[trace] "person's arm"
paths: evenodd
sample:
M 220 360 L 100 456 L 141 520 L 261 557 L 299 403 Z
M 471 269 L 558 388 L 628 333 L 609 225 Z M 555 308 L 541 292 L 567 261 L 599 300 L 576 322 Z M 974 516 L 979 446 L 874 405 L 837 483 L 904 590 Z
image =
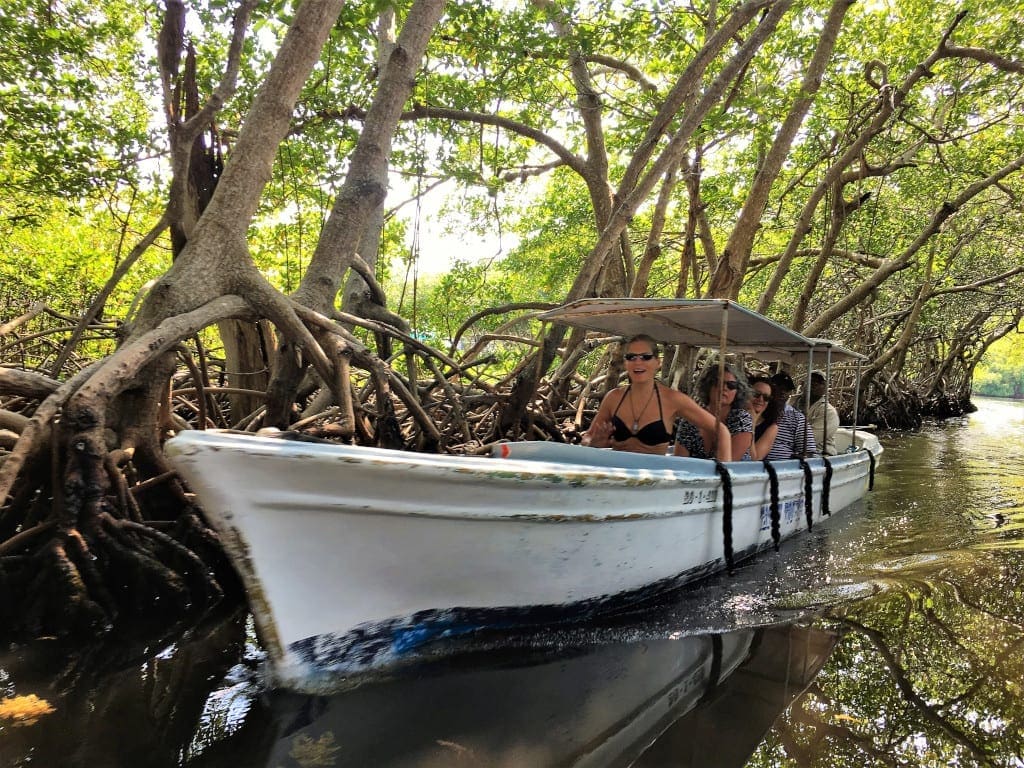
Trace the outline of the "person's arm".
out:
M 740 460 L 752 446 L 752 432 L 739 432 L 730 434 L 730 449 L 732 460 Z
M 683 419 L 676 418 L 676 427 L 673 436 L 673 456 L 689 457 L 690 453 L 689 448 L 684 444 L 682 439 L 684 426 L 687 422 Z
M 725 423 L 719 421 L 717 424 L 718 436 L 716 448 L 716 457 L 719 461 L 726 462 L 733 460 L 733 450 L 731 435 Z
M 756 440 L 751 450 L 751 455 L 753 459 L 758 460 L 764 459 L 772 449 L 779 429 L 777 423 L 772 423 L 766 428 L 761 437 Z
M 744 409 L 732 409 L 726 424 L 730 431 L 731 455 L 733 461 L 742 460 L 752 447 L 753 437 L 753 419 L 750 413 Z
M 838 412 L 834 407 L 829 404 L 826 408 L 825 426 L 824 439 L 825 445 L 821 447 L 823 453 L 827 452 L 830 446 L 834 454 L 836 450 L 836 444 L 835 440 L 837 431 L 840 423 Z
M 583 434 L 581 441 L 582 445 L 602 448 L 609 447 L 614 429 L 611 422 L 611 416 L 613 412 L 613 406 L 612 401 L 618 390 L 613 390 L 606 394 L 589 428 Z

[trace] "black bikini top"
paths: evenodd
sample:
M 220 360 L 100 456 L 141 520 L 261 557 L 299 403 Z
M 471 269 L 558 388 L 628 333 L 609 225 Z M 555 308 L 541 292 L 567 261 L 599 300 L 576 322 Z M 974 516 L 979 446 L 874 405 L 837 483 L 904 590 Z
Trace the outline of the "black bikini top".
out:
M 612 434 L 612 439 L 617 442 L 623 442 L 630 438 L 635 438 L 644 444 L 652 446 L 670 442 L 673 436 L 664 426 L 662 405 L 658 386 L 655 382 L 655 396 L 657 397 L 659 418 L 645 425 L 634 433 L 617 415 L 618 410 L 629 394 L 631 386 L 627 390 L 617 405 L 611 419 L 614 430 Z

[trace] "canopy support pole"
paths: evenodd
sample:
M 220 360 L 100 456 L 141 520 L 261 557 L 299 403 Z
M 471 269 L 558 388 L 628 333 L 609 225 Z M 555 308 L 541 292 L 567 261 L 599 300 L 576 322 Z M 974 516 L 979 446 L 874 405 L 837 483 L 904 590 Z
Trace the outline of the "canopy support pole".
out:
M 728 314 L 730 303 L 727 299 L 723 304 L 718 365 L 718 377 L 717 377 L 719 393 L 724 389 L 725 357 L 728 346 Z M 721 400 L 713 405 L 715 419 L 715 459 L 718 455 L 719 430 L 721 405 Z M 731 454 L 731 444 L 729 459 L 733 458 Z

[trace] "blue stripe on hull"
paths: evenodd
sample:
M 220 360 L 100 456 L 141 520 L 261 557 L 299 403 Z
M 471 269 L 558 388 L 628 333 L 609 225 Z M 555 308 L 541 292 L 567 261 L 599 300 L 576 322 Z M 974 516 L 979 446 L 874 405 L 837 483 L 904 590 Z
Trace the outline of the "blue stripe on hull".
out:
M 725 561 L 719 560 L 635 590 L 568 604 L 485 608 L 451 608 L 422 610 L 410 616 L 363 624 L 343 635 L 328 633 L 307 638 L 290 644 L 288 654 L 313 676 L 354 675 L 382 667 L 414 661 L 419 657 L 417 651 L 430 643 L 484 631 L 500 631 L 577 623 L 638 608 L 670 591 L 722 570 Z M 761 547 L 751 547 L 735 554 L 737 562 L 773 545 L 769 542 Z

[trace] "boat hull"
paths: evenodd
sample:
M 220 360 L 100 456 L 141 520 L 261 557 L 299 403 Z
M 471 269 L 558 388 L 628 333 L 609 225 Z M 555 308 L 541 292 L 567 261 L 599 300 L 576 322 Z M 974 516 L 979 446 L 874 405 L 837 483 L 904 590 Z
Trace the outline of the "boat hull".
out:
M 574 620 L 623 607 L 772 547 L 771 479 L 760 462 L 732 462 L 725 482 L 712 462 L 686 458 L 647 456 L 550 443 L 504 443 L 495 452 L 503 458 L 444 456 L 199 431 L 182 433 L 167 443 L 167 451 L 219 533 L 245 584 L 261 638 L 269 654 L 273 684 L 308 692 L 334 691 L 351 676 L 402 662 L 426 641 L 486 629 Z M 822 492 L 826 466 L 822 460 L 774 462 L 778 483 L 778 539 L 789 537 L 808 527 L 805 491 L 810 474 L 812 521 L 823 519 Z M 835 514 L 864 496 L 874 462 L 866 450 L 831 457 L 826 510 Z M 731 491 L 731 515 L 723 513 L 726 481 Z M 880 452 L 876 439 L 866 436 L 873 452 Z

